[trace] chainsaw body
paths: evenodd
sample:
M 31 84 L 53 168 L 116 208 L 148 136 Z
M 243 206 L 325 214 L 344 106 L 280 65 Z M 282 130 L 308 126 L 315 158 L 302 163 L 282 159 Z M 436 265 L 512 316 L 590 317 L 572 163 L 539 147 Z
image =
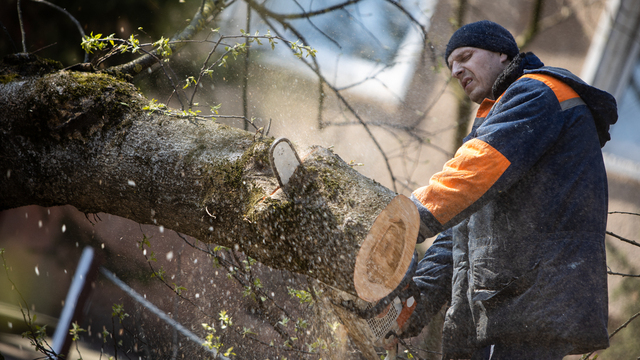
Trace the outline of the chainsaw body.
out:
M 396 289 L 384 298 L 375 303 L 370 303 L 364 311 L 358 311 L 357 315 L 366 321 L 371 331 L 372 341 L 375 346 L 379 346 L 387 348 L 391 345 L 395 345 L 394 338 L 401 335 L 411 316 L 415 310 L 420 300 L 420 292 L 412 279 L 417 267 L 417 253 L 414 254 L 408 270 L 403 279 Z

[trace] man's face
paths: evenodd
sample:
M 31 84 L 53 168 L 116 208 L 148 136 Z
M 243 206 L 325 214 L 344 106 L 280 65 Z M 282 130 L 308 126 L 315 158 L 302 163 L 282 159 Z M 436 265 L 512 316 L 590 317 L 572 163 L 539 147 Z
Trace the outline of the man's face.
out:
M 508 60 L 507 55 L 478 48 L 470 47 L 461 47 L 456 49 L 452 52 L 447 60 L 449 66 L 453 77 L 457 79 L 468 97 L 474 102 L 479 104 L 486 98 L 492 99 L 492 87 L 495 81 L 508 64 Z

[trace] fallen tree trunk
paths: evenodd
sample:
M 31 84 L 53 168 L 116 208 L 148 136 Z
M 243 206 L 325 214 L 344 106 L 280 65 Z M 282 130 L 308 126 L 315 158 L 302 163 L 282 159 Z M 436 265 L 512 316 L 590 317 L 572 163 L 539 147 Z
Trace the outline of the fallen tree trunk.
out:
M 370 301 L 383 297 L 398 284 L 410 262 L 417 233 L 417 211 L 408 199 L 359 174 L 329 150 L 314 147 L 291 179 L 286 193 L 280 192 L 268 159 L 268 150 L 273 139 L 208 121 L 178 118 L 142 110 L 148 102 L 132 85 L 104 74 L 55 71 L 44 76 L 32 77 L 6 74 L 0 88 L 0 210 L 35 204 L 41 206 L 72 205 L 84 213 L 106 212 L 146 224 L 163 226 L 204 241 L 238 249 L 269 266 L 307 275 L 343 291 Z

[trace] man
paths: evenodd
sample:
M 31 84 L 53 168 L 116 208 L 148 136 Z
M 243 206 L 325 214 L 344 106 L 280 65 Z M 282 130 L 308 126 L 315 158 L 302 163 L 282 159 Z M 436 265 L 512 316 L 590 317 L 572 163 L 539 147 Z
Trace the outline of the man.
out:
M 513 36 L 501 26 L 488 20 L 464 25 L 454 33 L 447 46 L 445 57 L 449 68 L 470 99 L 480 105 L 471 132 L 451 160 L 421 188 L 411 194 L 421 216 L 420 241 L 440 233 L 420 263 L 414 279 L 422 294 L 421 308 L 415 311 L 411 326 L 414 335 L 448 301 L 443 332 L 443 359 L 559 359 L 568 354 L 577 354 L 608 347 L 607 321 L 608 307 L 604 238 L 607 214 L 607 183 L 601 148 L 609 138 L 609 126 L 617 120 L 616 102 L 611 95 L 587 85 L 567 70 L 545 66 L 533 53 L 520 53 Z

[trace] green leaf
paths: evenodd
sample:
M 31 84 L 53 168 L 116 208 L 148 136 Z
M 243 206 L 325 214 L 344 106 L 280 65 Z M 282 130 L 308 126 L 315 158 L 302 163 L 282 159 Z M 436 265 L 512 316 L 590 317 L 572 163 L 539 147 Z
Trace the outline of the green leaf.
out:
M 251 329 L 244 327 L 243 328 L 242 334 L 244 338 L 247 335 L 257 335 L 257 334 L 251 331 Z
M 176 283 L 172 283 L 174 287 L 174 292 L 175 292 L 179 295 L 181 295 L 182 291 L 186 291 L 188 289 L 182 286 L 178 286 Z
M 107 342 L 107 338 L 111 335 L 106 329 L 107 328 L 103 329 L 102 334 L 104 344 L 105 343 Z
M 236 354 L 232 352 L 233 348 L 234 347 L 230 347 L 224 354 L 224 356 L 236 355 Z
M 282 320 L 278 322 L 280 324 L 284 326 L 285 327 L 287 326 L 287 322 L 288 323 L 290 319 L 285 316 Z
M 125 318 L 129 316 L 130 315 L 124 312 L 124 308 L 122 304 L 113 304 L 112 309 L 112 317 L 118 317 L 120 322 L 122 322 L 124 319 Z
M 231 316 L 230 318 L 225 310 L 222 310 L 219 314 L 219 319 L 221 322 L 221 328 L 224 329 L 227 327 L 232 325 L 232 321 Z
M 303 290 L 297 290 L 292 288 L 288 288 L 288 294 L 293 297 L 297 297 L 299 300 L 301 304 L 308 303 L 313 303 L 313 298 L 310 292 Z
M 83 329 L 79 326 L 77 322 L 75 322 L 72 324 L 72 328 L 69 330 L 69 334 L 72 335 L 72 341 L 76 341 L 79 340 L 79 333 L 84 332 L 88 331 L 84 329 Z
M 182 88 L 185 89 L 191 85 L 192 83 L 194 86 L 197 85 L 197 82 L 194 76 L 190 76 L 188 77 L 187 77 L 185 86 Z
M 253 283 L 254 286 L 259 289 L 262 288 L 263 288 L 263 286 L 260 279 L 258 278 L 256 278 Z

